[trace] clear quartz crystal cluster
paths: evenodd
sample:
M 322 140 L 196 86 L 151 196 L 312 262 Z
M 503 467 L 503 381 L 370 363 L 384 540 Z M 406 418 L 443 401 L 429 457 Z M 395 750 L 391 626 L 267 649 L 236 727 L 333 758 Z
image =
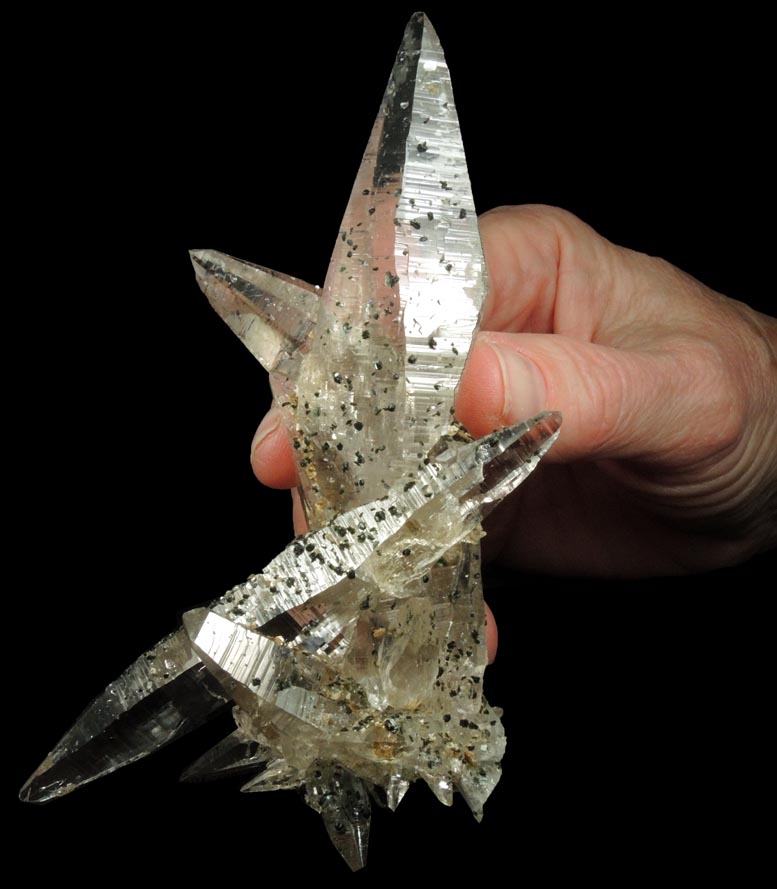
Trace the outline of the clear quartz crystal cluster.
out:
M 171 741 L 232 702 L 237 730 L 186 771 L 185 777 L 250 772 L 246 792 L 302 787 L 307 802 L 321 814 L 335 846 L 354 870 L 365 863 L 372 799 L 395 809 L 413 780 L 422 779 L 445 805 L 460 791 L 477 818 L 498 779 L 505 741 L 498 710 L 487 703 L 481 688 L 486 656 L 479 541 L 483 516 L 530 473 L 557 436 L 560 417 L 548 413 L 475 442 L 453 419 L 453 400 L 486 294 L 486 273 L 450 80 L 437 36 L 422 13 L 410 20 L 348 205 L 323 289 L 210 250 L 191 254 L 200 285 L 221 316 L 267 369 L 297 459 L 303 508 L 310 528 L 262 570 L 206 608 L 185 613 L 182 628 L 142 656 L 95 700 L 25 785 L 21 798 L 38 802 L 60 796 Z

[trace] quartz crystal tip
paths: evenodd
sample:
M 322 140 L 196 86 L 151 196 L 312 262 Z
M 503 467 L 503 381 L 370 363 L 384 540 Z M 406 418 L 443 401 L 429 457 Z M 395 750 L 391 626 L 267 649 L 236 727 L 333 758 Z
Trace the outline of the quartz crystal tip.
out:
M 199 726 L 222 707 L 227 701 L 217 683 L 194 653 L 184 632 L 180 630 L 165 638 L 135 661 L 91 703 L 24 785 L 20 793 L 21 801 L 40 803 L 62 796 L 87 783 L 141 758 Z
M 198 284 L 213 308 L 250 351 L 268 371 L 273 372 L 282 358 L 295 354 L 315 324 L 318 311 L 318 288 L 298 279 L 230 256 L 213 250 L 191 250 L 190 256 Z

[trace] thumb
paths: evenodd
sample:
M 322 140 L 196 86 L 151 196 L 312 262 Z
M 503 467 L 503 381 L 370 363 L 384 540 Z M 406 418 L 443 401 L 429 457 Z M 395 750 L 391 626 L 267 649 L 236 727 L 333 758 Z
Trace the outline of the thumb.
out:
M 678 409 L 670 355 L 621 350 L 555 334 L 504 333 L 488 332 L 480 334 L 470 356 L 457 396 L 456 407 L 458 419 L 477 437 L 499 428 L 517 423 L 545 410 L 560 410 L 563 416 L 562 434 L 548 456 L 555 461 L 567 461 L 584 458 L 651 457 L 671 447 L 672 428 L 677 431 Z M 673 416 L 660 416 L 669 410 Z

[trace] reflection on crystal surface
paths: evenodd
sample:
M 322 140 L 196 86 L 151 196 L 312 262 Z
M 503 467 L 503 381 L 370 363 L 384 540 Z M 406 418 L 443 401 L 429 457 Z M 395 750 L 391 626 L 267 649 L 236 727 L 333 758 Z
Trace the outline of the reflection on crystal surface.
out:
M 323 289 L 210 250 L 192 251 L 197 280 L 213 306 L 267 370 L 293 446 L 308 530 L 255 575 L 210 605 L 184 614 L 184 627 L 141 658 L 95 701 L 23 788 L 22 797 L 37 802 L 59 795 L 160 747 L 232 700 L 237 730 L 183 773 L 189 781 L 238 772 L 250 774 L 244 792 L 301 787 L 309 805 L 320 813 L 335 847 L 353 870 L 366 864 L 371 797 L 395 810 L 413 781 L 421 779 L 446 806 L 459 791 L 478 819 L 499 777 L 505 742 L 498 708 L 490 707 L 481 690 L 486 654 L 479 542 L 482 518 L 527 477 L 558 435 L 560 417 L 550 412 L 475 442 L 453 419 L 454 399 L 487 289 L 486 272 L 449 75 L 437 37 L 422 13 L 409 23 L 344 216 Z
M 183 630 L 179 630 L 140 657 L 85 710 L 71 730 L 64 736 L 22 788 L 20 796 L 25 801 L 42 802 L 68 793 L 79 786 L 111 772 L 146 755 L 197 727 L 226 704 L 228 699 L 216 681 L 204 668 Z
M 253 738 L 238 728 L 189 766 L 181 775 L 181 781 L 203 781 L 257 770 L 263 766 L 271 756 L 271 749 Z M 235 719 L 240 719 L 237 713 Z

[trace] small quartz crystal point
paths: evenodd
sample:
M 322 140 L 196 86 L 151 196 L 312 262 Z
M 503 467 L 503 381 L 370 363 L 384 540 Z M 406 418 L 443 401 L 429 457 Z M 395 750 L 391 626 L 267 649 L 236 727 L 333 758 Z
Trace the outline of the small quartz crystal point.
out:
M 413 781 L 421 779 L 446 806 L 459 791 L 478 820 L 499 776 L 505 741 L 499 711 L 483 697 L 482 682 L 487 657 L 480 559 L 481 519 L 528 476 L 557 437 L 561 418 L 551 411 L 476 441 L 454 419 L 454 397 L 477 327 L 487 288 L 486 268 L 448 71 L 437 36 L 424 14 L 416 13 L 408 24 L 337 238 L 325 283 L 321 288 L 212 250 L 195 250 L 191 255 L 199 285 L 217 312 L 267 370 L 298 467 L 299 491 L 309 529 L 260 571 L 213 603 L 184 614 L 183 627 L 134 663 L 86 711 L 25 785 L 21 798 L 34 802 L 54 798 L 155 750 L 232 701 L 237 730 L 185 771 L 185 781 L 241 772 L 248 775 L 245 793 L 299 787 L 309 805 L 322 815 L 328 835 L 353 870 L 366 864 L 371 797 L 395 810 Z
M 20 799 L 30 802 L 45 802 L 69 792 L 140 758 L 189 732 L 225 706 L 229 699 L 195 654 L 184 631 L 179 629 L 136 660 L 88 706 L 71 729 L 50 753 L 21 789 Z
M 188 767 L 181 775 L 180 780 L 193 782 L 209 780 L 249 772 L 254 772 L 265 765 L 272 755 L 271 749 L 261 744 L 237 728 L 236 730 L 221 741 Z

